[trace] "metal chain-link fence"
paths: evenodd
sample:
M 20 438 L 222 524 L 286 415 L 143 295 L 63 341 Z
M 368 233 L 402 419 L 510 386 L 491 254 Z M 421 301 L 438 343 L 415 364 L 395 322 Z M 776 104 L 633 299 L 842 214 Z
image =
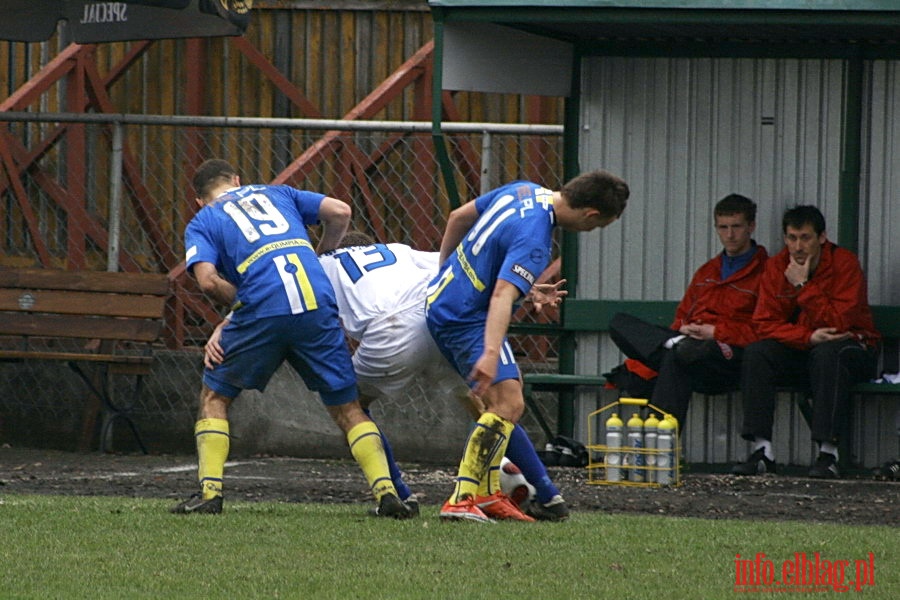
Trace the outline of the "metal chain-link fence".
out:
M 189 438 L 201 379 L 203 345 L 223 310 L 206 299 L 183 269 L 183 231 L 197 208 L 189 182 L 194 169 L 205 158 L 222 157 L 238 167 L 242 182 L 285 183 L 345 200 L 353 206 L 353 226 L 384 242 L 402 242 L 424 250 L 437 250 L 451 203 L 437 162 L 432 134 L 409 124 L 380 123 L 380 130 L 347 121 L 343 130 L 334 122 L 308 128 L 209 124 L 212 118 L 175 122 L 104 122 L 99 114 L 97 122 L 81 123 L 18 121 L 0 132 L 0 160 L 0 268 L 36 267 L 169 273 L 174 292 L 167 314 L 163 337 L 155 351 L 154 377 L 147 379 L 133 414 L 139 427 L 155 430 L 147 444 L 162 451 Z M 562 182 L 562 139 L 559 131 L 533 133 L 533 126 L 482 127 L 444 134 L 461 203 L 498 184 L 517 179 L 530 179 L 557 190 Z M 84 412 L 83 390 L 64 364 L 29 362 L 0 364 L 6 392 L 0 396 L 0 421 L 5 436 L 37 438 L 52 446 L 70 446 L 62 431 L 77 431 Z M 558 351 L 554 337 L 519 334 L 512 339 L 524 369 L 555 371 Z M 425 382 L 394 402 L 405 411 L 430 419 Z M 114 383 L 114 394 L 127 399 L 133 380 Z M 171 438 L 154 429 L 153 422 L 170 422 Z M 537 437 L 540 432 L 532 416 L 522 422 Z M 522 309 L 516 320 L 536 320 Z M 554 320 L 555 314 L 543 314 L 540 321 Z M 46 142 L 64 134 L 61 144 Z

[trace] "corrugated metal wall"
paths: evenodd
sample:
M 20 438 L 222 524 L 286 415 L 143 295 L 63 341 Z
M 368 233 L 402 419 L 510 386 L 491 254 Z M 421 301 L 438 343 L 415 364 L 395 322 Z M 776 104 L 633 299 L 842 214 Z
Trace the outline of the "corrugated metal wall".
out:
M 798 202 L 819 204 L 834 229 L 836 225 L 841 138 L 841 86 L 844 70 L 841 61 L 598 58 L 586 61 L 582 124 L 592 133 L 582 137 L 581 167 L 597 164 L 624 175 L 633 193 L 621 222 L 585 241 L 579 295 L 584 297 L 679 300 L 694 269 L 721 249 L 712 224 L 712 206 L 727 193 L 738 192 L 753 198 L 759 206 L 757 240 L 771 249 L 780 249 L 780 220 L 784 208 Z M 588 267 L 600 259 L 601 269 Z
M 900 304 L 900 61 L 875 61 L 867 65 L 865 94 L 869 101 L 863 104 L 868 109 L 864 116 L 863 196 L 866 206 L 865 219 L 861 219 L 861 250 L 867 258 L 866 264 L 871 302 L 881 304 Z
M 835 231 L 837 221 L 843 66 L 842 61 L 809 60 L 586 58 L 583 73 L 581 168 L 601 165 L 625 177 L 633 193 L 621 222 L 583 237 L 579 268 L 579 298 L 679 300 L 694 270 L 721 249 L 713 228 L 712 209 L 718 199 L 734 191 L 752 197 L 758 204 L 756 239 L 774 252 L 781 248 L 780 221 L 783 209 L 798 202 L 819 204 Z M 618 350 L 607 340 L 600 342 L 597 353 L 580 351 L 578 368 L 587 373 L 604 371 L 619 360 Z
M 580 168 L 604 167 L 625 177 L 633 192 L 622 221 L 606 229 L 583 236 L 580 244 L 578 297 L 679 301 L 694 270 L 721 249 L 713 228 L 712 211 L 715 202 L 730 192 L 751 196 L 758 204 L 756 239 L 774 253 L 782 248 L 780 217 L 785 209 L 797 203 L 817 204 L 825 214 L 831 239 L 837 242 L 842 110 L 846 63 L 839 60 L 754 59 L 682 59 L 593 57 L 584 59 L 581 113 Z M 900 204 L 897 200 L 900 157 L 900 71 L 896 62 L 875 62 L 866 68 L 864 144 L 860 257 L 870 279 L 870 301 L 874 304 L 896 304 L 900 298 Z M 740 409 L 715 398 L 692 408 L 707 415 L 705 431 L 685 432 L 686 457 L 692 461 L 727 462 L 744 457 L 745 445 L 737 436 Z M 604 373 L 623 358 L 608 336 L 584 334 L 577 339 L 576 370 L 583 373 Z M 802 464 L 811 460 L 808 430 L 787 399 L 778 412 L 789 416 L 783 426 L 799 431 L 789 449 L 784 434 L 782 458 Z M 856 423 L 894 422 L 890 405 L 857 406 Z M 856 438 L 881 439 L 884 432 L 874 426 L 857 432 Z M 596 398 L 584 395 L 580 416 L 598 407 Z M 884 439 L 880 445 L 886 453 L 896 452 L 896 440 Z M 875 460 L 880 449 L 866 448 L 866 460 Z

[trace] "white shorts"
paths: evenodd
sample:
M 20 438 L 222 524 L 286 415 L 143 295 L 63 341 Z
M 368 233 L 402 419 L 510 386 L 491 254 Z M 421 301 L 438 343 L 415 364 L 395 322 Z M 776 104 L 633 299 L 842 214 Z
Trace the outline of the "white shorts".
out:
M 440 353 L 427 328 L 424 316 L 424 303 L 390 316 L 371 326 L 367 331 L 352 358 L 361 396 L 377 399 L 397 397 L 409 389 L 417 376 L 423 376 L 428 383 L 428 387 L 436 396 L 451 393 L 460 398 L 467 396 L 468 388 L 463 379 Z

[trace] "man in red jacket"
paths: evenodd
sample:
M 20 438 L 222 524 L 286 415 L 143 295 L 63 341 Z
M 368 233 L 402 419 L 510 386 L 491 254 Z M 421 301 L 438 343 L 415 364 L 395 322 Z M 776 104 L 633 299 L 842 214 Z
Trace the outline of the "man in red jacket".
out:
M 849 416 L 851 385 L 872 378 L 876 367 L 879 334 L 875 329 L 867 297 L 867 285 L 859 261 L 853 253 L 827 240 L 824 217 L 817 207 L 806 205 L 788 209 L 783 217 L 784 249 L 769 260 L 761 280 L 754 321 L 761 340 L 745 348 L 741 379 L 744 419 L 742 436 L 753 443 L 752 452 L 746 462 L 736 465 L 732 471 L 742 476 L 776 471 L 775 459 L 771 443 L 776 393 L 778 384 L 809 386 L 813 401 L 812 439 L 818 443 L 819 453 L 809 472 L 810 477 L 839 478 L 837 442 L 841 426 Z
M 658 372 L 650 400 L 652 404 L 675 416 L 682 428 L 693 391 L 719 393 L 737 388 L 743 347 L 759 339 L 752 324 L 752 316 L 756 304 L 758 283 L 768 256 L 765 248 L 754 241 L 756 203 L 740 194 L 730 194 L 719 201 L 714 208 L 715 229 L 723 246 L 723 251 L 701 266 L 694 275 L 678 307 L 670 329 L 658 328 L 656 333 L 649 329 L 652 325 L 637 323 L 634 317 L 616 315 L 611 322 L 612 338 L 630 358 L 639 360 Z

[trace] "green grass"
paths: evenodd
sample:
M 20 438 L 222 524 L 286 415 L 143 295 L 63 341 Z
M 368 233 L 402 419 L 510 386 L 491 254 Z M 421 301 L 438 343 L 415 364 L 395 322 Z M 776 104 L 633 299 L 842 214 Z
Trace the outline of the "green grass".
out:
M 638 599 L 735 597 L 735 554 L 749 559 L 762 551 L 778 565 L 798 552 L 851 562 L 875 555 L 875 583 L 861 592 L 868 598 L 900 598 L 900 531 L 892 527 L 850 527 L 827 524 L 711 520 L 577 513 L 565 523 L 520 524 L 440 523 L 434 506 L 424 506 L 421 518 L 403 522 L 366 517 L 363 505 L 322 505 L 228 502 L 223 516 L 169 515 L 166 501 L 145 499 L 0 495 L 0 598 L 427 598 Z M 751 596 L 784 598 L 784 592 Z

